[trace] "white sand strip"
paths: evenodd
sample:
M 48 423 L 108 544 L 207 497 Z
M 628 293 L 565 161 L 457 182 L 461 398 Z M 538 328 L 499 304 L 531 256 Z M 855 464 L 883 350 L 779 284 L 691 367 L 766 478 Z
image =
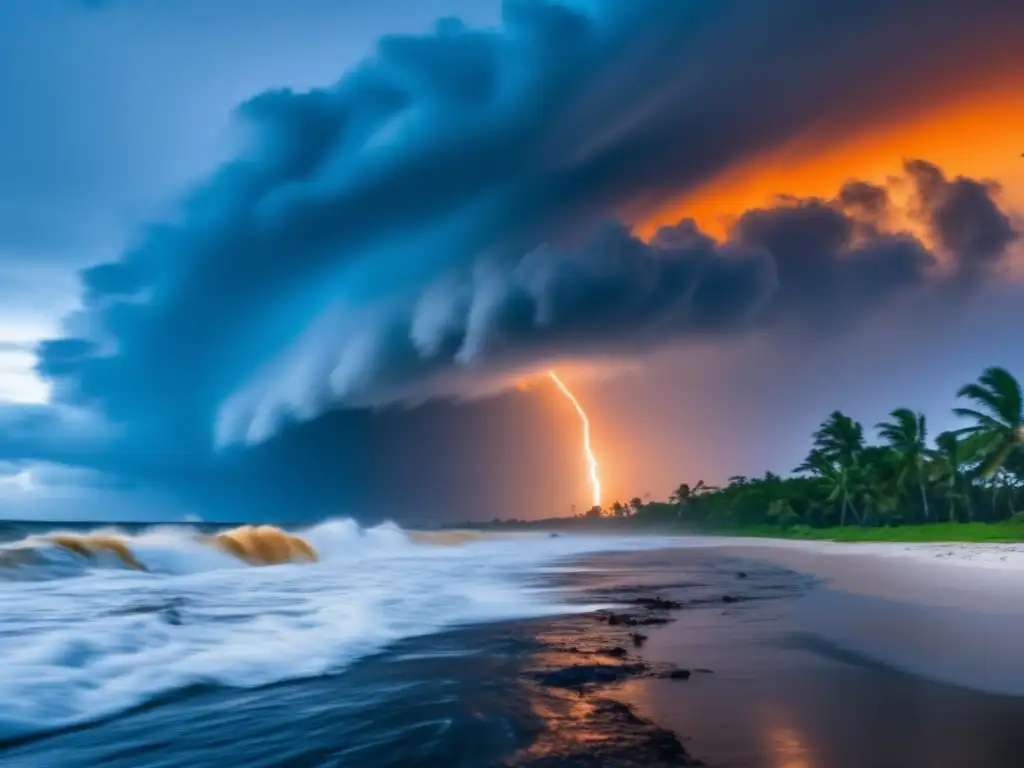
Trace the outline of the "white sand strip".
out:
M 825 588 L 810 593 L 797 607 L 797 626 L 840 646 L 917 674 L 939 680 L 997 693 L 1024 695 L 1024 544 L 963 544 L 843 543 L 735 538 L 707 539 L 687 542 L 719 550 L 723 554 L 768 562 L 824 579 Z

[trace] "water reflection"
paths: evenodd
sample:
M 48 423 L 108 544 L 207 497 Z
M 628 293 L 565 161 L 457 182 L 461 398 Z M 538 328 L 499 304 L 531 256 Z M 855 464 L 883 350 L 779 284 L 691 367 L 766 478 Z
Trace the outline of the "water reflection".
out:
M 795 731 L 783 726 L 770 726 L 765 730 L 768 747 L 774 756 L 776 768 L 814 768 L 809 751 Z

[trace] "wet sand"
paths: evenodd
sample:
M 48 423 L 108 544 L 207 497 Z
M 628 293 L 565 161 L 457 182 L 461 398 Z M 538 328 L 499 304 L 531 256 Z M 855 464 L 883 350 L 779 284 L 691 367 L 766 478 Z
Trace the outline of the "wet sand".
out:
M 904 650 L 921 646 L 919 633 L 901 634 L 920 617 L 911 613 L 900 626 L 879 623 L 877 598 L 846 594 L 830 588 L 821 582 L 790 599 L 740 601 L 720 608 L 676 611 L 670 625 L 652 628 L 640 656 L 644 661 L 715 670 L 713 675 L 694 675 L 683 684 L 661 679 L 638 679 L 624 684 L 615 694 L 660 725 L 683 736 L 687 751 L 709 764 L 737 768 L 818 768 L 882 768 L 982 766 L 996 768 L 1019 766 L 1024 749 L 1024 698 L 989 693 L 927 679 L 844 648 L 830 638 L 847 639 L 852 628 L 882 644 Z M 705 559 L 710 567 L 732 567 L 755 583 L 772 573 L 782 558 L 747 559 L 762 551 L 708 549 L 667 552 L 664 558 L 688 571 Z M 946 649 L 951 659 L 991 643 L 1001 645 L 1015 638 L 986 638 L 991 625 L 973 627 L 979 634 L 974 647 Z M 638 572 L 640 580 L 663 584 L 672 567 Z M 978 658 L 958 661 L 959 668 L 985 667 L 984 652 Z M 851 575 L 862 575 L 855 559 L 850 560 Z M 663 588 L 658 591 L 670 598 L 680 590 Z M 945 640 L 941 635 L 933 641 L 941 647 Z M 829 626 L 842 617 L 845 625 Z
M 820 578 L 823 587 L 802 601 L 793 619 L 796 626 L 846 649 L 930 678 L 988 692 L 1024 696 L 1024 656 L 1021 652 L 1021 640 L 1024 636 L 1024 545 L 924 544 L 836 544 L 825 542 L 768 541 L 760 543 L 740 542 L 712 548 L 716 554 L 760 560 Z

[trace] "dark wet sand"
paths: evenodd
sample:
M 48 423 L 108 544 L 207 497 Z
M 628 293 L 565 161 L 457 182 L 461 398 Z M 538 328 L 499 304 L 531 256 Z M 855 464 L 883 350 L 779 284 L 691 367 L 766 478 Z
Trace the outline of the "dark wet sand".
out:
M 805 630 L 804 611 L 808 603 L 817 608 L 830 598 L 827 590 L 815 585 L 798 596 L 676 611 L 672 624 L 652 628 L 638 657 L 650 662 L 714 670 L 714 674 L 695 674 L 685 682 L 656 679 L 631 680 L 616 690 L 615 695 L 634 706 L 638 712 L 681 735 L 688 751 L 708 764 L 733 768 L 864 768 L 960 768 L 966 766 L 1005 768 L 1024 766 L 1024 698 L 990 694 L 926 680 L 842 650 Z M 721 560 L 718 553 L 692 550 L 661 553 L 662 568 L 633 563 L 636 583 L 671 583 L 672 563 L 680 564 L 684 573 L 703 560 L 711 567 L 748 572 L 739 592 L 770 576 L 773 567 L 742 560 Z M 658 589 L 670 599 L 686 593 L 687 589 Z M 622 566 L 635 556 L 621 557 Z

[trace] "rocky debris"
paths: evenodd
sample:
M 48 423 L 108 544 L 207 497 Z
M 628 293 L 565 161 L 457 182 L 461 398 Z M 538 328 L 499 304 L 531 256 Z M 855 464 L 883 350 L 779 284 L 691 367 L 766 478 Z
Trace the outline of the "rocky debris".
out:
M 537 675 L 537 680 L 541 685 L 560 688 L 572 688 L 577 689 L 592 685 L 611 684 L 627 678 L 645 674 L 649 669 L 646 664 L 638 663 L 617 665 L 605 664 L 584 664 L 543 672 Z
M 670 623 L 671 619 L 661 616 L 641 616 L 630 614 L 621 614 L 608 612 L 599 616 L 611 626 L 623 626 L 630 627 L 643 626 L 662 625 Z
M 691 676 L 691 671 L 687 669 L 680 669 L 682 668 L 666 671 L 659 676 L 664 679 L 679 680 L 688 680 Z
M 682 766 L 702 766 L 701 762 L 690 756 L 675 734 L 636 714 L 632 708 L 623 702 L 607 699 L 598 699 L 588 702 L 589 710 L 581 717 L 566 717 L 528 750 L 505 764 L 519 768 L 666 768 Z
M 737 578 L 744 579 L 748 578 L 748 574 L 744 571 L 740 571 L 736 573 Z
M 682 608 L 683 604 L 679 602 L 665 599 L 660 597 L 647 597 L 634 599 L 633 603 L 651 610 L 667 611 L 670 610 L 678 610 Z
M 721 599 L 723 603 L 731 604 L 739 601 L 739 598 L 729 595 L 723 595 Z
M 671 623 L 670 612 L 684 608 L 683 604 L 648 591 L 646 595 L 638 588 L 625 601 L 621 592 L 609 591 L 608 602 L 630 605 L 627 611 L 602 610 L 574 625 L 574 634 L 552 645 L 559 655 L 538 658 L 542 665 L 529 673 L 538 693 L 545 724 L 530 745 L 503 765 L 530 768 L 661 768 L 704 765 L 689 755 L 676 735 L 637 714 L 628 704 L 602 696 L 608 688 L 635 678 L 655 678 L 677 681 L 689 680 L 696 670 L 678 668 L 673 665 L 638 661 L 628 649 L 640 649 L 649 637 L 634 628 Z M 577 654 L 574 659 L 566 659 L 562 652 Z M 719 600 L 710 596 L 705 602 L 715 603 Z M 593 626 L 595 619 L 606 626 Z

